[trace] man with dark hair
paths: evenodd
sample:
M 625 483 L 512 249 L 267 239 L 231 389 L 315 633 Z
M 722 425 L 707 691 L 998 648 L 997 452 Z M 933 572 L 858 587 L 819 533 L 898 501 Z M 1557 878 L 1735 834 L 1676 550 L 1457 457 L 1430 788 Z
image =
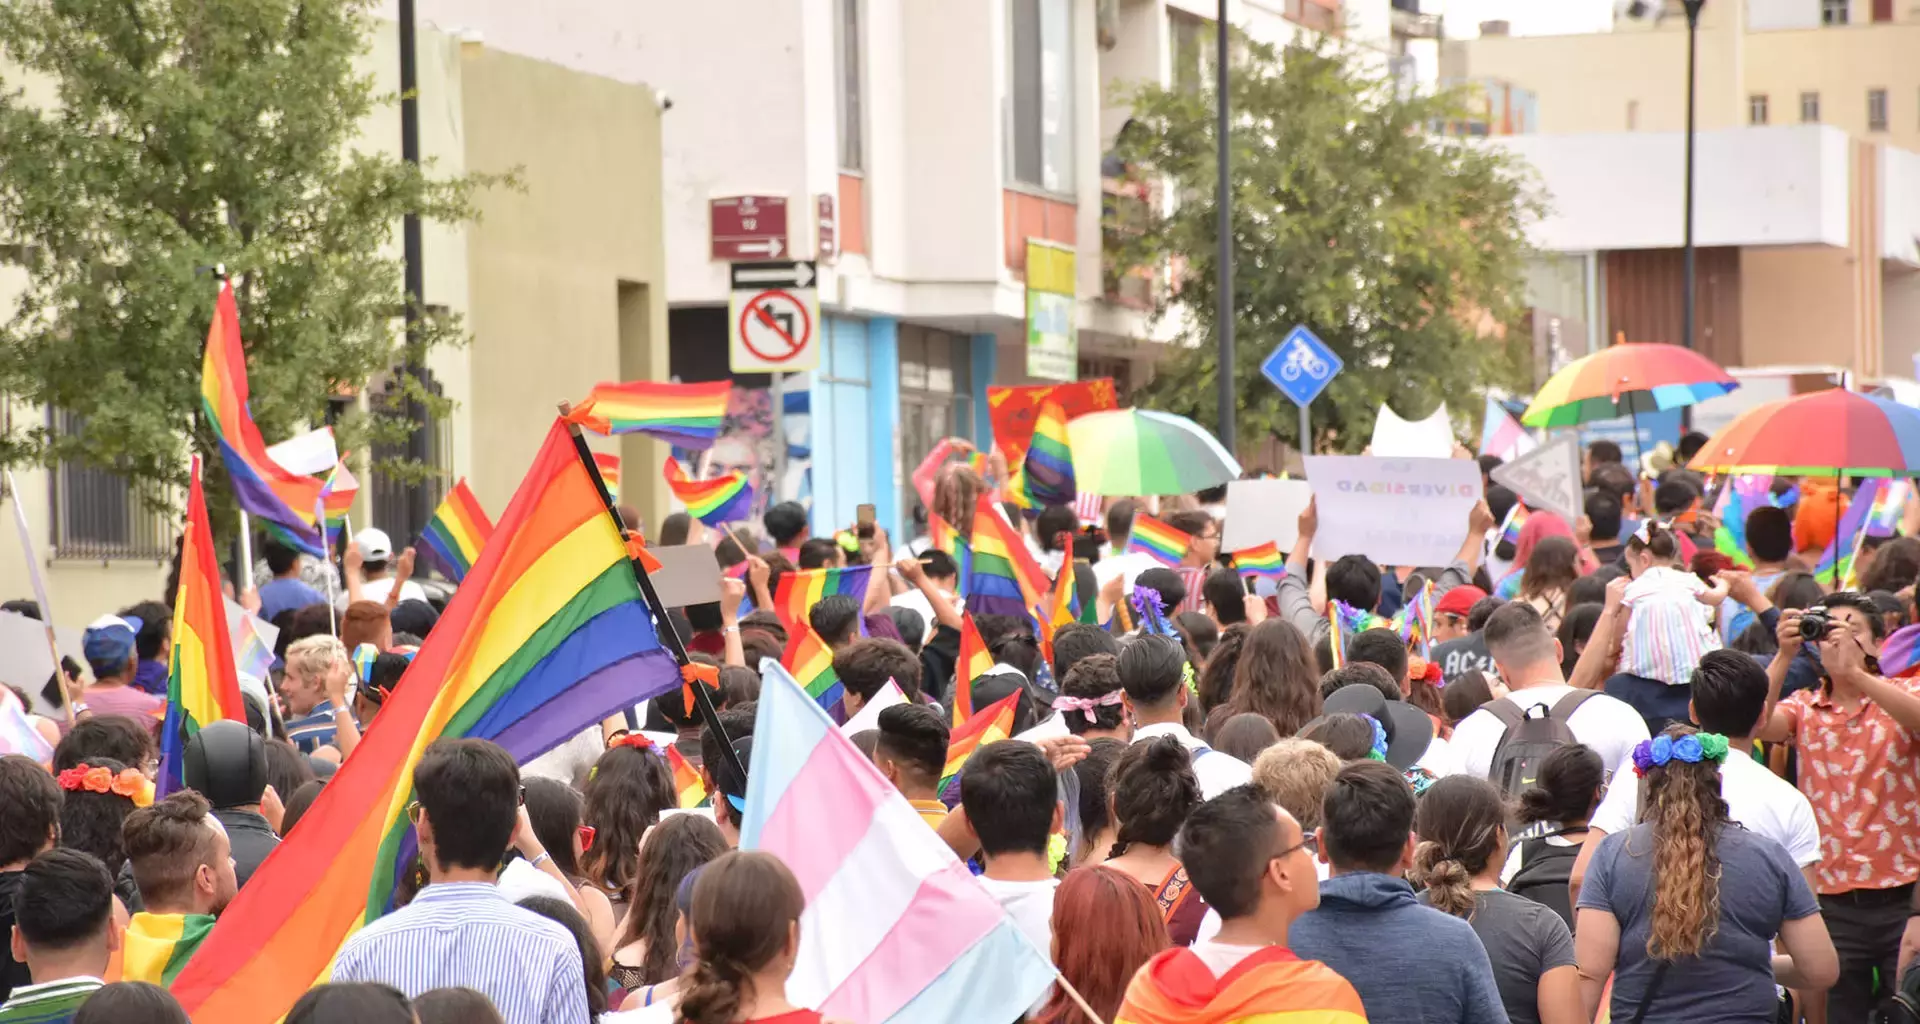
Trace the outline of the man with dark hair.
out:
M 1709 439 L 1708 435 L 1696 430 L 1685 432 L 1676 446 L 1676 464 L 1685 465 L 1706 445 Z
M 1122 649 L 1116 669 L 1123 694 L 1123 704 L 1134 724 L 1133 742 L 1169 735 L 1177 739 L 1193 755 L 1193 768 L 1203 794 L 1209 798 L 1251 781 L 1251 767 L 1231 755 L 1213 749 L 1192 734 L 1184 724 L 1184 713 L 1191 694 L 1185 679 L 1191 670 L 1182 644 L 1173 638 L 1145 633 Z
M 1222 628 L 1247 620 L 1246 604 L 1249 599 L 1244 579 L 1237 570 L 1229 568 L 1218 568 L 1207 574 L 1202 583 L 1202 594 L 1206 609 L 1216 624 Z
M 1131 732 L 1123 706 L 1124 696 L 1118 672 L 1118 659 L 1115 655 L 1102 653 L 1087 656 L 1076 661 L 1061 683 L 1060 695 L 1053 703 L 1066 732 L 1091 741 L 1103 738 L 1112 738 L 1127 742 L 1131 740 Z
M 1586 515 L 1591 525 L 1589 550 L 1600 564 L 1605 565 L 1619 561 L 1625 551 L 1625 537 L 1622 533 L 1623 505 L 1619 497 L 1603 489 L 1595 488 L 1587 495 L 1584 505 Z
M 832 538 L 810 538 L 800 544 L 797 550 L 797 556 L 794 560 L 797 568 L 803 571 L 841 567 L 845 565 L 845 553 Z
M 1788 570 L 1787 561 L 1793 553 L 1792 519 L 1784 509 L 1768 505 L 1755 509 L 1746 515 L 1745 528 L 1746 549 L 1754 564 L 1750 571 L 1754 586 L 1763 593 L 1769 591 Z M 1757 613 L 1736 599 L 1723 604 L 1720 618 L 1723 643 L 1729 645 L 1757 621 Z
M 877 695 L 889 681 L 896 683 L 908 701 L 918 701 L 921 691 L 920 680 L 921 664 L 919 658 L 901 642 L 889 639 L 868 638 L 856 639 L 834 651 L 833 667 L 845 689 L 846 712 L 851 717 Z
M 1342 688 L 1353 685 L 1364 685 L 1377 689 L 1385 700 L 1396 701 L 1405 699 L 1399 686 L 1384 667 L 1376 663 L 1351 661 L 1346 665 L 1323 674 L 1320 684 L 1320 690 L 1323 701 Z
M 1294 925 L 1320 902 L 1314 859 L 1316 836 L 1304 832 L 1296 820 L 1253 786 L 1240 786 L 1203 803 L 1190 814 L 1177 835 L 1175 849 L 1195 889 L 1222 920 L 1217 935 L 1159 953 L 1134 975 L 1118 1017 L 1143 1024 L 1177 1020 L 1300 1018 L 1324 1021 L 1363 1021 L 1365 1011 L 1354 987 L 1323 963 L 1301 959 L 1291 945 Z
M 1122 498 L 1112 502 L 1107 508 L 1105 518 L 1108 536 L 1109 554 L 1116 557 L 1126 553 L 1133 519 L 1138 509 L 1138 503 L 1130 498 Z
M 1160 596 L 1164 616 L 1171 619 L 1187 595 L 1186 585 L 1179 574 L 1168 568 L 1156 566 L 1139 573 L 1134 582 L 1134 590 L 1149 589 Z
M 1051 915 L 1057 882 L 1047 856 L 1048 838 L 1061 824 L 1055 772 L 1041 748 L 1020 740 L 1003 740 L 982 746 L 969 758 L 959 781 L 967 834 L 979 841 L 984 867 L 979 882 L 1039 949 L 1052 949 Z
M 1052 670 L 1055 680 L 1064 680 L 1081 659 L 1097 654 L 1117 655 L 1120 645 L 1111 633 L 1099 626 L 1088 623 L 1073 623 L 1059 628 L 1054 634 Z
M 950 732 L 945 716 L 936 707 L 920 704 L 894 705 L 882 710 L 877 719 L 878 735 L 873 755 L 875 765 L 929 825 L 937 829 L 947 815 L 947 807 L 939 800 L 938 786 L 945 764 Z
M 830 648 L 836 651 L 850 643 L 857 635 L 861 612 L 860 604 L 855 598 L 842 594 L 832 594 L 824 597 L 812 606 L 808 613 L 808 624 Z
M 1590 443 L 1584 453 L 1582 469 L 1583 475 L 1590 479 L 1600 466 L 1611 464 L 1616 465 L 1623 465 L 1623 452 L 1618 444 L 1610 440 L 1600 439 Z
M 409 809 L 430 882 L 410 904 L 364 927 L 343 945 L 332 972 L 333 982 L 383 982 L 412 998 L 434 988 L 465 986 L 485 993 L 508 1024 L 569 1024 L 588 1019 L 581 952 L 571 932 L 553 921 L 509 903 L 494 886 L 500 864 L 510 846 L 536 867 L 551 860 L 528 823 L 518 769 L 511 754 L 488 740 L 439 739 L 429 746 L 412 772 L 416 801 Z
M 1310 643 L 1316 645 L 1329 634 L 1329 616 L 1316 610 L 1308 589 L 1310 554 L 1318 525 L 1317 503 L 1311 500 L 1298 517 L 1298 540 L 1286 560 L 1286 574 L 1276 584 L 1280 616 L 1300 630 Z M 1380 602 L 1382 582 L 1380 567 L 1362 554 L 1346 554 L 1335 560 L 1326 570 L 1326 597 L 1362 611 L 1374 611 Z M 1469 512 L 1465 538 L 1455 558 L 1433 581 L 1436 601 L 1458 586 L 1470 584 L 1486 548 L 1486 535 L 1496 522 L 1486 501 L 1478 501 Z
M 1206 511 L 1195 509 L 1173 513 L 1168 519 L 1168 525 L 1187 534 L 1191 538 L 1188 550 L 1181 563 L 1182 568 L 1200 568 L 1210 566 L 1219 553 L 1222 532 L 1219 521 Z
M 15 987 L 0 1009 L 0 1024 L 61 1024 L 69 1021 L 89 995 L 101 988 L 114 952 L 120 948 L 121 931 L 113 919 L 113 881 L 105 866 L 90 854 L 68 849 L 51 849 L 39 855 L 25 866 L 12 900 L 13 927 L 10 931 L 11 956 L 27 965 L 33 983 Z
M 261 618 L 271 621 L 283 612 L 325 602 L 325 596 L 301 579 L 301 552 L 274 539 L 268 539 L 264 546 L 264 554 L 272 579 L 257 589 L 261 604 L 258 614 Z
M 1299 917 L 1289 935 L 1296 954 L 1321 960 L 1356 987 L 1371 1024 L 1483 1024 L 1508 1020 L 1485 948 L 1466 921 L 1419 903 L 1411 886 L 1400 877 L 1413 864 L 1415 797 L 1405 778 L 1387 763 L 1360 760 L 1343 767 L 1325 796 L 1319 839 L 1320 858 L 1332 866 L 1332 877 L 1320 885 L 1320 907 Z
M 805 507 L 794 501 L 784 501 L 771 506 L 763 516 L 763 523 L 778 552 L 783 555 L 791 562 L 799 563 L 799 546 L 810 537 L 808 518 Z
M 229 838 L 204 797 L 188 789 L 127 815 L 123 828 L 126 853 L 145 908 L 127 922 L 120 980 L 170 986 L 211 931 L 217 917 L 235 897 L 238 886 Z
M 700 734 L 701 771 L 705 790 L 714 796 L 712 803 L 714 819 L 731 847 L 738 847 L 741 818 L 745 811 L 746 779 L 743 773 L 735 771 L 731 761 L 726 756 L 721 736 L 708 726 Z M 719 711 L 718 720 L 743 768 L 751 768 L 751 739 L 757 712 L 756 703 L 747 703 Z
M 1352 638 L 1348 645 L 1347 664 L 1371 663 L 1385 670 L 1400 692 L 1388 699 L 1401 700 L 1407 690 L 1408 654 L 1405 643 L 1396 630 L 1385 628 L 1375 628 L 1362 631 Z
M 59 838 L 62 793 L 53 777 L 37 763 L 23 755 L 0 756 L 0 935 L 12 934 L 14 898 L 29 862 L 40 853 L 54 848 Z M 13 988 L 33 981 L 24 962 L 15 957 L 9 945 L 0 954 L 0 1001 L 4 1001 Z

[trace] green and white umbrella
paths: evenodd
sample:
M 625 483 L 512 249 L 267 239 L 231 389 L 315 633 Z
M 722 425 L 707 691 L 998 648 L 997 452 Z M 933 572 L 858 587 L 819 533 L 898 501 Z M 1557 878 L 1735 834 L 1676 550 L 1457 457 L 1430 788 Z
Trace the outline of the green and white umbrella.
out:
M 1150 410 L 1125 409 L 1090 413 L 1071 420 L 1067 425 L 1077 491 L 1105 495 L 1168 495 L 1189 493 L 1226 483 L 1241 476 L 1241 465 L 1210 433 L 1185 417 Z

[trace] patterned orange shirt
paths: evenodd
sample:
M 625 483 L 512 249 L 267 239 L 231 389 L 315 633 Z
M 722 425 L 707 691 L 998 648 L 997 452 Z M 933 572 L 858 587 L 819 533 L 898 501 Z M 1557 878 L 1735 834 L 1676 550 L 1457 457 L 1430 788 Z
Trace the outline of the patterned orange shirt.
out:
M 1821 690 L 1804 690 L 1787 697 L 1778 707 L 1790 717 L 1799 753 L 1799 788 L 1809 799 L 1820 828 L 1823 857 L 1817 871 L 1818 891 L 1826 896 L 1854 890 L 1891 888 L 1920 880 L 1920 740 L 1871 699 L 1851 711 L 1837 707 Z M 1920 695 L 1920 679 L 1889 679 L 1890 683 Z

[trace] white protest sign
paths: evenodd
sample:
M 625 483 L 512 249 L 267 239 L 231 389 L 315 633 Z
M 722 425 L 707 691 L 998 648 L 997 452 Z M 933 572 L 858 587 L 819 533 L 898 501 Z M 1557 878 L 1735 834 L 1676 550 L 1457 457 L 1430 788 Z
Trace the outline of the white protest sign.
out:
M 1226 515 L 1221 549 L 1230 552 L 1255 547 L 1271 541 L 1283 552 L 1291 552 L 1297 541 L 1298 516 L 1312 498 L 1313 488 L 1305 480 L 1253 479 L 1232 481 L 1227 486 Z
M 276 463 L 291 473 L 306 475 L 317 475 L 331 472 L 339 461 L 336 443 L 331 427 L 323 427 L 267 447 L 267 454 Z
M 1583 498 L 1578 443 L 1574 435 L 1567 434 L 1536 450 L 1495 468 L 1489 475 L 1492 481 L 1510 488 L 1530 507 L 1556 513 L 1572 525 L 1583 513 Z
M 1315 559 L 1332 559 L 1348 554 L 1364 554 L 1380 564 L 1400 566 L 1444 566 L 1453 560 L 1465 538 L 1469 513 L 1482 494 L 1478 462 L 1465 459 L 1390 459 L 1371 456 L 1306 456 L 1306 472 L 1316 498 L 1318 525 L 1313 552 Z
M 1370 454 L 1386 458 L 1451 458 L 1455 441 L 1447 407 L 1444 401 L 1433 414 L 1419 421 L 1410 421 L 1401 417 L 1384 403 L 1379 408 L 1370 445 Z
M 841 726 L 842 733 L 850 737 L 862 731 L 878 728 L 878 719 L 881 711 L 889 707 L 908 703 L 903 692 L 894 680 L 890 679 L 872 699 L 865 703 L 858 713 Z

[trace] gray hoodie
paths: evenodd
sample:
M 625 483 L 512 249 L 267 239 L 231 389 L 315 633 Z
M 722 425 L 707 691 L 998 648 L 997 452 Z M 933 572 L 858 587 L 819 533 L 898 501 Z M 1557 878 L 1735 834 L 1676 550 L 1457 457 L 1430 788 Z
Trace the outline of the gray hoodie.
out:
M 1296 920 L 1288 931 L 1288 946 L 1301 958 L 1321 961 L 1347 979 L 1359 993 L 1371 1024 L 1507 1024 L 1508 1019 L 1483 945 L 1467 922 L 1418 903 L 1410 885 L 1399 878 L 1377 873 L 1361 872 L 1338 875 L 1321 883 L 1321 906 Z

